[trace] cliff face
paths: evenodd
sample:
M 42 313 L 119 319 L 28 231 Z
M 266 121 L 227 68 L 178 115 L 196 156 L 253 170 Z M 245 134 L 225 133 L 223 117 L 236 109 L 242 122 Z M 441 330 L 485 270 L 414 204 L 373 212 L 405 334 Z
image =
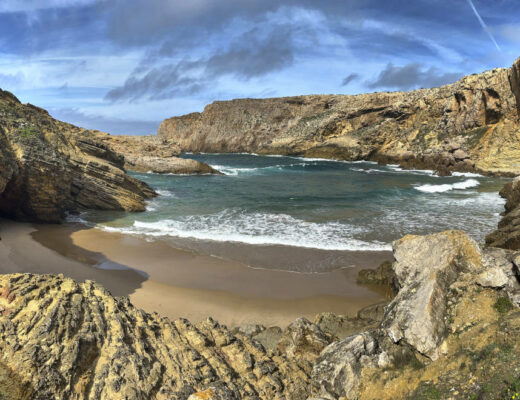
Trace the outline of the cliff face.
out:
M 86 130 L 55 120 L 44 110 L 29 104 L 25 105 L 9 92 L 0 91 L 0 214 L 17 218 L 49 222 L 59 222 L 67 211 L 75 211 L 83 209 L 98 209 L 140 211 L 145 209 L 144 200 L 155 195 L 147 185 L 128 176 L 123 169 L 123 158 Z
M 203 112 L 167 119 L 159 126 L 158 137 L 176 142 L 183 151 L 202 152 L 253 152 L 263 154 L 284 154 L 356 160 L 361 159 L 398 162 L 405 166 L 436 168 L 442 172 L 451 170 L 480 171 L 488 173 L 513 174 L 520 172 L 520 141 L 519 112 L 520 96 L 520 58 L 511 69 L 497 69 L 476 75 L 467 76 L 454 84 L 432 89 L 423 89 L 410 92 L 376 93 L 352 96 L 340 95 L 320 95 L 265 99 L 245 99 L 211 103 Z
M 210 319 L 195 325 L 183 319 L 175 321 L 148 314 L 132 306 L 126 298 L 115 298 L 94 282 L 77 283 L 62 276 L 20 274 L 0 275 L 0 398 L 35 399 L 65 398 L 102 400 L 173 399 L 185 400 L 278 399 L 427 399 L 507 398 L 507 389 L 516 391 L 520 382 L 520 345 L 517 339 L 520 332 L 520 290 L 519 277 L 520 253 L 497 249 L 482 249 L 462 232 L 450 231 L 424 237 L 408 236 L 394 243 L 395 260 L 391 273 L 398 294 L 384 309 L 379 305 L 363 311 L 354 319 L 326 314 L 318 316 L 314 324 L 300 317 L 283 331 L 252 325 L 241 327 L 232 331 Z

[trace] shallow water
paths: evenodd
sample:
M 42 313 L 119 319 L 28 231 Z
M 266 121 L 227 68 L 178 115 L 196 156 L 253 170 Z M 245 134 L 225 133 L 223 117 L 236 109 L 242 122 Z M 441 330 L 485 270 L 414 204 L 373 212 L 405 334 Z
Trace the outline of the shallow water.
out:
M 249 262 L 252 266 L 300 270 L 321 270 L 344 266 L 349 263 L 345 258 L 346 252 L 390 250 L 392 241 L 406 234 L 424 234 L 450 229 L 464 229 L 480 243 L 496 226 L 505 201 L 498 196 L 498 191 L 507 180 L 470 174 L 457 174 L 451 177 L 437 177 L 431 171 L 403 170 L 396 166 L 382 166 L 368 162 L 341 162 L 293 157 L 273 157 L 238 154 L 233 155 L 217 154 L 187 155 L 205 162 L 227 175 L 220 176 L 182 176 L 151 174 L 132 174 L 156 189 L 161 196 L 149 202 L 147 211 L 143 213 L 90 213 L 82 217 L 104 230 L 144 236 L 150 240 L 169 240 L 174 246 Z

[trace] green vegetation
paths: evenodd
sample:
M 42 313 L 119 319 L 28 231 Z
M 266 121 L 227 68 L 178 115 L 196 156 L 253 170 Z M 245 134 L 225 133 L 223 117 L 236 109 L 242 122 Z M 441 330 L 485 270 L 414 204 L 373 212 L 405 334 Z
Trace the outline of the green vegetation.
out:
M 500 297 L 495 303 L 493 307 L 495 308 L 500 315 L 504 315 L 508 312 L 513 309 L 513 305 L 507 297 Z
M 37 137 L 39 133 L 39 129 L 32 125 L 28 125 L 30 126 L 25 126 L 19 129 L 19 136 L 24 140 L 29 140 Z
M 420 384 L 413 397 L 413 399 L 430 400 L 439 400 L 443 398 L 440 390 L 436 386 L 431 383 L 424 382 Z

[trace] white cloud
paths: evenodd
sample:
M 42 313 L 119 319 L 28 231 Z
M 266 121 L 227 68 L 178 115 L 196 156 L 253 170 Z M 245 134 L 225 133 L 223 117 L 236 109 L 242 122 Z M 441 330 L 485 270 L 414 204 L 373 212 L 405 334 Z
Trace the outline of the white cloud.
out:
M 0 13 L 19 12 L 29 12 L 44 9 L 60 8 L 82 6 L 97 3 L 99 0 L 26 0 L 2 0 L 0 3 Z

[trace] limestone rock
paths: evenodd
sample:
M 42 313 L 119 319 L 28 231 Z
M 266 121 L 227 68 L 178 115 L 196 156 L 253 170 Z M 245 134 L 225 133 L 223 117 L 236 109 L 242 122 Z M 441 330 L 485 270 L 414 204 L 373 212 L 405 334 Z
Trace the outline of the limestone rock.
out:
M 498 229 L 486 236 L 486 244 L 490 246 L 516 250 L 520 250 L 520 176 L 513 179 L 510 183 L 506 184 L 500 192 L 501 196 L 506 199 L 505 210 L 503 216 L 498 225 Z
M 482 255 L 477 244 L 464 233 L 460 231 L 450 231 L 426 236 L 406 236 L 393 244 L 395 261 L 393 265 L 399 290 L 397 295 L 387 308 L 383 320 L 381 327 L 395 343 L 403 341 L 419 352 L 433 359 L 438 357 L 438 348 L 444 339 L 446 332 L 445 318 L 447 295 L 451 284 L 457 280 L 461 274 L 476 274 L 482 270 Z
M 8 92 L 0 90 L 0 213 L 6 216 L 45 222 L 59 222 L 67 211 L 78 211 L 86 209 L 97 209 L 139 211 L 145 210 L 145 199 L 155 196 L 154 191 L 145 184 L 127 175 L 123 168 L 123 158 L 114 152 L 102 142 L 85 130 L 53 119 L 46 111 L 29 104 L 22 105 L 15 96 Z
M 312 364 L 321 352 L 332 340 L 330 336 L 326 334 L 316 325 L 304 318 L 299 318 L 288 326 L 284 331 L 282 336 L 278 344 L 278 348 L 281 353 L 286 355 L 290 359 L 301 361 L 302 360 L 307 361 Z
M 330 345 L 321 353 L 314 366 L 312 374 L 313 386 L 313 395 L 324 399 L 333 400 L 340 398 L 356 399 L 357 397 L 361 373 L 364 368 L 370 368 L 376 366 L 380 358 L 379 348 L 377 340 L 372 333 L 368 332 L 348 337 L 344 341 L 335 342 Z
M 520 92 L 519 76 L 520 60 L 517 60 L 511 69 L 497 69 L 465 77 L 453 84 L 431 89 L 422 89 L 409 92 L 386 92 L 356 95 L 319 95 L 266 99 L 243 99 L 228 101 L 218 101 L 206 106 L 203 112 L 168 119 L 162 122 L 158 130 L 159 138 L 176 142 L 183 151 L 202 152 L 245 152 L 331 158 L 346 160 L 366 159 L 386 163 L 398 163 L 404 167 L 434 169 L 445 175 L 455 171 L 476 171 L 488 174 L 520 175 L 520 142 L 519 138 Z
M 256 342 L 244 336 L 236 337 L 225 327 L 210 319 L 195 325 L 186 320 L 171 321 L 156 314 L 150 315 L 132 306 L 126 298 L 114 298 L 101 286 L 89 281 L 79 284 L 62 276 L 18 274 L 0 276 L 0 308 L 0 363 L 18 374 L 17 387 L 24 388 L 26 394 L 19 399 L 127 399 L 186 399 L 192 394 L 192 398 L 231 399 L 250 398 L 273 399 L 277 398 L 306 399 L 309 393 L 309 377 L 296 363 L 288 361 L 283 355 L 272 357 Z
M 170 140 L 161 139 L 155 136 L 115 136 L 99 132 L 95 132 L 96 136 L 105 142 L 115 151 L 124 156 L 125 164 L 125 168 L 132 171 L 141 172 L 150 172 L 164 174 L 222 174 L 207 164 L 194 160 L 179 157 L 180 153 L 180 148 L 176 143 Z

